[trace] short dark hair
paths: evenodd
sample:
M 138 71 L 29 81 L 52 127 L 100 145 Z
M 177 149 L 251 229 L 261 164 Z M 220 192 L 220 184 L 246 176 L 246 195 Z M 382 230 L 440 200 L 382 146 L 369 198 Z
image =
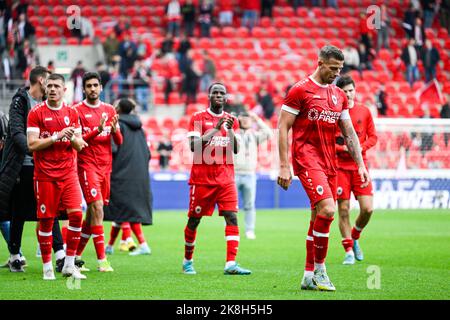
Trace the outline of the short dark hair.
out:
M 31 85 L 37 84 L 39 76 L 40 77 L 45 77 L 46 75 L 51 73 L 48 69 L 42 66 L 37 66 L 30 71 L 29 80 Z
M 354 80 L 349 76 L 348 75 L 344 75 L 339 78 L 336 83 L 336 86 L 342 89 L 348 85 L 352 84 L 354 88 L 355 86 L 356 88 Z
M 227 92 L 227 89 L 225 85 L 223 83 L 219 82 L 215 82 L 211 84 L 208 89 L 208 94 L 212 93 L 211 92 L 211 88 L 212 90 L 213 86 L 218 85 L 220 85 L 224 87 Z
M 52 73 L 52 75 L 51 73 L 47 79 L 48 80 L 61 80 L 64 84 L 65 82 L 65 80 L 63 75 L 56 73 Z
M 125 114 L 129 114 L 135 107 L 135 103 L 131 100 L 127 98 L 123 98 L 119 100 L 118 105 L 117 105 L 121 112 Z
M 324 45 L 326 46 L 322 47 L 319 53 L 319 58 L 321 58 L 325 60 L 329 60 L 333 58 L 340 61 L 344 61 L 344 56 L 341 50 L 338 48 L 332 45 Z
M 87 81 L 93 79 L 97 79 L 101 85 L 101 79 L 98 73 L 94 72 L 88 72 L 84 74 L 82 80 L 82 87 L 84 88 Z

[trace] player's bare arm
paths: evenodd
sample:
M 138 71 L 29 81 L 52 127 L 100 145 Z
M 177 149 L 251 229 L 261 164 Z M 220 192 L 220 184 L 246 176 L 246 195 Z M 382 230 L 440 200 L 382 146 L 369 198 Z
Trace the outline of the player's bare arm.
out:
M 87 142 L 82 139 L 81 134 L 77 133 L 78 134 L 73 134 L 71 138 L 70 139 L 71 145 L 75 150 L 79 152 L 80 151 L 84 148 L 88 146 Z
M 292 176 L 290 168 L 288 152 L 289 150 L 288 134 L 296 118 L 294 114 L 281 110 L 280 115 L 278 126 L 279 134 L 279 159 L 280 157 L 279 172 L 277 182 L 284 190 L 288 189 L 292 181 Z
M 358 137 L 354 129 L 352 124 L 351 119 L 340 119 L 339 124 L 341 131 L 344 137 L 345 143 L 348 149 L 348 151 L 358 166 L 358 172 L 360 175 L 363 182 L 362 187 L 367 186 L 370 180 L 369 175 L 365 167 L 364 162 L 362 157 L 361 148 Z
M 66 127 L 61 131 L 54 135 L 46 138 L 39 138 L 39 133 L 35 132 L 27 132 L 27 142 L 30 152 L 40 151 L 46 149 L 55 143 L 55 142 L 64 138 L 70 139 L 74 133 L 74 127 Z
M 217 124 L 213 129 L 207 131 L 203 136 L 199 137 L 190 137 L 190 148 L 193 153 L 196 150 L 202 150 L 202 147 L 207 144 L 216 133 L 220 131 L 220 127 L 222 126 L 225 121 L 225 118 L 221 118 Z
M 227 134 L 229 135 L 233 142 L 233 150 L 234 154 L 237 154 L 239 151 L 240 145 L 238 140 L 236 137 L 234 130 L 233 131 L 234 118 L 227 118 L 225 121 L 225 126 L 227 129 Z

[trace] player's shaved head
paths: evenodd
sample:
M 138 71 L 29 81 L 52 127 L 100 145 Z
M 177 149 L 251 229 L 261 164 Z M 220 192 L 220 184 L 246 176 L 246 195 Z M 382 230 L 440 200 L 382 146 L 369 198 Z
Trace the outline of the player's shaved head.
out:
M 334 59 L 340 61 L 344 61 L 344 55 L 340 49 L 332 45 L 327 45 L 323 47 L 322 47 L 319 53 L 319 59 L 321 59 L 325 61 L 329 61 L 330 59 Z

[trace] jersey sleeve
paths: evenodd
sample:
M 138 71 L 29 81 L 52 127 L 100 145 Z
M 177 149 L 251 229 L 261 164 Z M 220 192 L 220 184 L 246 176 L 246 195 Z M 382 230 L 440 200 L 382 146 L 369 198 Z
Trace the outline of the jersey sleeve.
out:
M 365 151 L 371 148 L 376 145 L 378 139 L 373 119 L 371 112 L 367 108 L 366 115 L 366 127 L 367 125 L 366 131 L 367 137 L 366 135 L 366 140 L 362 144 L 361 146 L 363 151 Z
M 189 127 L 189 133 L 188 131 L 187 136 L 188 138 L 192 137 L 196 137 L 200 138 L 202 134 L 202 125 L 201 121 L 195 113 L 191 118 L 190 120 Z
M 302 102 L 303 98 L 303 89 L 300 85 L 295 85 L 290 89 L 288 93 L 284 99 L 283 104 L 281 109 L 295 115 L 298 115 L 303 108 Z
M 27 120 L 27 131 L 26 129 L 27 135 L 29 132 L 33 132 L 39 134 L 40 134 L 40 124 L 39 117 L 37 112 L 29 112 L 29 114 Z

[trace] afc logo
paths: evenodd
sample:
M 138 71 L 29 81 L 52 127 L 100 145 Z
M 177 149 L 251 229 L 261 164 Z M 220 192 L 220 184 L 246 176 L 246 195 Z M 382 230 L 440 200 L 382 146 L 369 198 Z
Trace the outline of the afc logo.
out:
M 337 195 L 340 195 L 338 196 L 342 195 L 343 189 L 342 187 L 338 187 L 337 190 Z
M 308 113 L 308 118 L 310 121 L 314 121 L 318 119 L 319 117 L 319 111 L 315 109 L 310 109 Z
M 202 210 L 201 206 L 196 206 L 195 211 L 197 214 L 200 214 Z
M 46 207 L 43 203 L 40 207 L 40 210 L 44 215 L 46 211 Z
M 98 196 L 97 195 L 97 191 L 94 187 L 92 190 L 91 188 L 91 195 L 94 197 Z
M 64 119 L 64 123 L 68 126 L 70 122 L 70 121 L 68 116 L 65 116 Z

